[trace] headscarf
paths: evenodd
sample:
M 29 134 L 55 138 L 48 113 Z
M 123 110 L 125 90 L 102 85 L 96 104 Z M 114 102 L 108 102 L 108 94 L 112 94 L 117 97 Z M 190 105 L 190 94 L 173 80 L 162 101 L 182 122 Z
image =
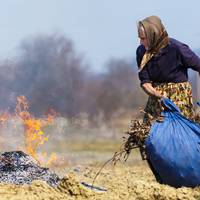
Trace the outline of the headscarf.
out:
M 169 41 L 168 33 L 167 32 L 159 17 L 155 16 L 150 16 L 141 21 L 139 21 L 138 26 L 138 32 L 140 28 L 143 27 L 148 43 L 148 45 L 149 49 L 147 50 L 146 51 L 143 57 L 140 66 L 141 71 L 143 68 L 152 57 L 160 51 L 160 50 L 168 45 Z

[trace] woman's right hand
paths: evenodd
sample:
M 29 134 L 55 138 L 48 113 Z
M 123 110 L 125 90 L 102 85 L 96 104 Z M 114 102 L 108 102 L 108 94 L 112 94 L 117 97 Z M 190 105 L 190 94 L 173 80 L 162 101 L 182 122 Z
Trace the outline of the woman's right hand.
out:
M 153 87 L 151 83 L 144 83 L 142 86 L 143 89 L 148 95 L 153 96 L 154 96 L 160 99 L 164 97 L 165 97 L 166 94 L 162 95 L 164 94 L 162 94 Z

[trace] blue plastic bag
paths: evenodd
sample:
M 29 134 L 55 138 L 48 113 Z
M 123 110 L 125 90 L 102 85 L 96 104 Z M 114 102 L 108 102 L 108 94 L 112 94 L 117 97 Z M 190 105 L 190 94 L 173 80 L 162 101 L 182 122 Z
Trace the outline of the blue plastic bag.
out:
M 158 173 L 161 178 L 163 183 L 170 185 L 174 187 L 179 187 L 184 186 L 191 187 L 200 186 L 200 124 L 194 122 L 184 117 L 180 112 L 179 108 L 172 102 L 168 99 L 164 98 L 162 102 L 166 108 L 162 113 L 164 117 L 164 122 L 155 122 L 152 126 L 149 135 L 145 141 L 147 156 L 156 172 Z

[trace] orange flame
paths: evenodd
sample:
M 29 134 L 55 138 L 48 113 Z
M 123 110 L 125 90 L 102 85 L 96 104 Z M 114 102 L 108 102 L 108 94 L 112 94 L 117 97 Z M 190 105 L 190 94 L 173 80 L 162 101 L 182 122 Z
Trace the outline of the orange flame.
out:
M 48 139 L 48 136 L 46 136 L 43 130 L 44 126 L 50 125 L 54 122 L 54 118 L 59 114 L 52 109 L 48 110 L 47 117 L 42 119 L 37 119 L 32 115 L 30 114 L 29 110 L 29 106 L 25 96 L 18 96 L 15 111 L 16 116 L 20 118 L 21 119 L 24 126 L 25 142 L 25 152 L 32 156 L 37 160 L 44 161 L 42 162 L 48 166 L 53 165 L 58 159 L 56 154 L 54 153 L 47 157 L 47 153 L 44 153 L 43 157 L 40 160 L 38 154 L 37 156 L 37 151 L 40 145 L 44 144 Z M 6 122 L 7 122 L 10 117 L 10 116 L 7 112 L 3 112 L 1 113 L 0 114 L 0 125 L 2 125 Z
M 0 124 L 3 124 L 8 121 L 9 117 L 9 114 L 6 112 L 2 112 L 4 113 L 0 113 Z
M 37 119 L 29 113 L 29 106 L 27 101 L 25 97 L 23 96 L 18 96 L 17 99 L 17 103 L 15 111 L 17 116 L 18 116 L 21 118 L 24 125 L 25 131 L 25 142 L 26 152 L 32 156 L 36 159 L 37 159 L 37 153 L 38 147 L 48 140 L 48 138 L 42 130 L 43 127 L 53 122 L 54 117 L 51 115 L 48 116 L 47 119 Z

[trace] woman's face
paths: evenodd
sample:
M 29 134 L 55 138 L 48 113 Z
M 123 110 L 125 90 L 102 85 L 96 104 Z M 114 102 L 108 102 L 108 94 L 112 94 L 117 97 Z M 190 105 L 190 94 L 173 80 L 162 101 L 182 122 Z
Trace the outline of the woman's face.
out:
M 138 36 L 140 40 L 140 44 L 144 45 L 145 49 L 148 50 L 148 41 L 144 30 L 143 27 L 140 27 L 138 31 Z

